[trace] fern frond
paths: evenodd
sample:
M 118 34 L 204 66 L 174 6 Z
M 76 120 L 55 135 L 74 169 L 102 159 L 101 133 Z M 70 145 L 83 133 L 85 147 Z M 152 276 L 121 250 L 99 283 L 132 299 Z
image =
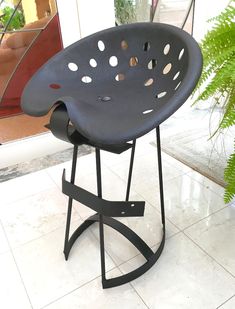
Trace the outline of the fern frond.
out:
M 218 68 L 210 82 L 207 85 L 196 101 L 209 99 L 207 98 L 212 97 L 216 94 L 220 94 L 219 93 L 223 95 L 227 92 L 231 92 L 234 96 L 234 91 L 230 91 L 235 87 L 235 61 L 232 62 L 228 61 L 229 62 L 224 62 L 224 64 L 219 68 Z M 205 73 L 205 77 L 203 75 L 202 78 L 205 78 L 207 75 L 207 73 Z
M 217 21 L 221 23 L 223 23 L 229 20 L 233 20 L 234 16 L 234 12 L 235 8 L 234 9 L 235 1 L 235 0 L 231 0 L 229 4 L 221 14 L 208 20 L 209 22 L 212 21 Z
M 225 112 L 222 120 L 220 124 L 220 128 L 224 129 L 232 126 L 235 125 L 235 86 L 233 90 L 229 95 L 228 100 L 226 106 Z
M 227 185 L 225 189 L 224 199 L 225 203 L 229 203 L 233 198 L 235 195 L 235 153 L 233 153 L 229 158 L 228 163 L 227 161 L 227 166 L 225 169 L 224 174 L 224 178 L 227 183 Z

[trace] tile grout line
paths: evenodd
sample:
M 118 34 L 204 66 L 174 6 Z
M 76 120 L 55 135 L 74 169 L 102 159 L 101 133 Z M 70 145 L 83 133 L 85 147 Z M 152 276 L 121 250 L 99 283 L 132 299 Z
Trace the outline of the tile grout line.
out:
M 124 264 L 134 258 L 140 255 L 142 254 L 140 253 L 136 254 L 133 256 L 127 259 L 126 261 L 122 262 L 119 264 L 116 263 L 106 249 L 105 250 L 105 251 L 109 257 L 110 257 L 114 264 L 118 267 Z M 168 240 L 180 233 L 183 232 L 177 228 L 178 230 L 177 232 L 173 234 L 168 237 L 166 237 L 166 240 Z M 93 232 L 95 231 L 90 231 L 96 239 L 99 243 L 99 236 L 98 236 Z M 155 243 L 148 247 L 152 248 L 151 249 L 161 243 L 159 242 L 161 241 L 159 241 Z M 85 221 L 87 218 L 85 220 L 83 219 L 81 220 Z M 123 237 L 125 237 L 124 235 Z
M 215 211 L 205 217 L 202 218 L 197 221 L 186 227 L 181 230 L 183 232 L 190 228 L 196 224 L 197 224 L 206 219 L 207 219 L 212 216 L 228 207 L 229 206 L 226 206 L 222 207 L 222 208 Z
M 58 230 L 63 228 L 65 231 L 65 225 L 57 227 L 50 231 L 45 233 L 44 234 L 37 237 L 33 239 L 27 241 L 23 243 L 19 244 L 14 247 L 11 246 L 13 253 L 15 249 L 16 250 L 17 250 L 24 246 L 25 246 L 35 241 L 37 241 L 46 236 L 50 235 L 52 233 L 56 232 Z M 76 222 L 77 221 L 81 219 L 79 217 L 78 219 L 77 219 L 72 220 L 71 218 L 71 224 Z M 10 245 L 10 242 L 9 243 Z
M 134 256 L 122 263 L 118 265 L 112 257 L 105 248 L 105 252 L 109 257 L 112 261 L 114 263 L 115 267 L 116 268 L 122 273 L 120 274 L 124 274 L 121 269 L 120 266 L 126 263 L 136 257 L 141 255 L 141 253 L 138 254 Z M 146 308 L 150 309 L 147 305 L 143 299 L 139 294 L 132 284 L 132 282 L 128 282 L 125 284 L 129 284 L 137 295 L 139 297 L 146 307 Z M 97 239 L 93 231 L 91 231 L 91 232 L 98 242 L 98 237 Z M 160 243 L 159 241 L 158 243 L 150 247 L 151 248 L 152 248 L 156 245 Z M 172 235 L 167 239 L 169 239 L 171 237 L 175 236 L 176 234 Z M 180 233 L 179 231 L 177 234 Z
M 135 255 L 123 262 L 117 265 L 115 262 L 115 266 L 116 264 L 118 268 L 119 267 L 130 261 L 135 258 L 142 255 L 140 254 L 142 253 L 139 253 Z M 181 233 L 182 233 L 182 231 L 178 231 L 178 232 L 168 237 L 166 240 L 167 241 Z M 160 241 L 155 244 L 149 247 L 152 249 L 157 245 L 161 242 Z
M 46 170 L 45 172 L 55 185 L 56 187 L 65 199 L 65 204 L 67 207 L 68 210 L 68 198 L 70 198 L 63 193 L 61 188 L 60 187 L 53 178 Z M 73 203 L 72 207 L 71 222 L 71 224 L 73 220 L 72 219 L 72 215 L 74 211 L 79 217 L 82 221 L 84 221 L 83 219 L 77 210 L 76 207 L 75 208 Z M 65 220 L 67 219 L 67 213 L 66 211 Z M 62 180 L 62 176 L 61 174 L 61 178 Z M 65 222 L 66 224 L 66 221 Z
M 7 234 L 3 225 L 0 219 L 0 224 L 2 228 L 6 238 L 7 242 L 9 246 L 10 251 L 16 267 L 19 277 L 25 291 L 27 298 L 32 309 L 33 309 L 33 306 L 27 290 L 22 276 L 18 265 L 13 252 L 11 245 L 7 236 Z
M 0 172 L 8 171 L 8 179 L 4 180 L 0 178 L 0 183 L 2 183 L 13 179 L 31 174 L 37 172 L 39 172 L 45 169 L 53 167 L 57 165 L 65 163 L 70 161 L 72 157 L 72 151 L 73 147 L 72 146 L 70 147 L 65 149 L 57 152 L 55 153 L 45 155 L 41 157 L 32 159 L 27 161 L 20 162 L 6 167 L 0 168 Z M 82 145 L 80 150 L 81 152 L 82 153 L 78 153 L 78 158 L 91 154 L 93 152 L 90 146 Z M 18 175 L 13 175 L 9 174 L 11 170 L 16 168 L 20 174 Z M 64 159 L 59 157 L 67 154 L 67 152 L 69 156 L 69 158 Z M 52 158 L 55 160 L 57 160 L 56 164 L 50 162 Z M 42 162 L 40 166 L 37 166 L 38 162 Z M 31 166 L 31 168 L 28 167 Z
M 132 286 L 132 287 L 136 293 L 141 299 L 148 309 L 149 309 L 151 308 L 147 306 L 149 305 L 147 305 L 142 297 L 136 289 L 133 284 L 133 282 L 134 280 L 128 283 Z M 142 254 L 140 253 L 138 254 L 133 257 L 122 263 L 117 266 L 121 273 L 124 274 L 122 270 L 121 271 L 121 266 L 130 261 L 138 256 L 139 256 Z M 172 235 L 168 238 L 166 239 L 168 240 L 173 237 L 183 232 L 180 231 L 176 233 L 177 234 Z M 158 243 L 150 247 L 151 249 L 158 244 L 160 243 L 158 241 Z M 137 277 L 135 280 L 138 279 Z
M 222 265 L 214 258 L 209 254 L 201 247 L 192 239 L 186 234 L 185 235 L 184 231 L 180 231 L 175 234 L 170 236 L 166 241 L 172 238 L 181 233 L 182 234 L 188 238 L 195 245 L 208 256 L 226 272 L 234 278 L 235 278 L 235 276 L 231 273 Z M 120 271 L 124 274 L 122 271 L 120 267 L 131 260 L 142 254 L 138 254 L 133 257 L 122 263 L 117 266 Z M 235 294 L 234 294 L 220 305 L 217 307 L 215 308 L 217 309 L 221 308 L 221 307 L 234 297 L 235 297 Z M 137 291 L 133 285 L 131 281 L 130 283 L 131 285 L 136 292 L 143 301 L 143 299 L 142 298 Z M 149 308 L 146 304 L 147 308 Z M 153 248 L 153 246 L 150 247 Z M 143 302 L 145 303 L 144 300 Z
M 142 297 L 133 285 L 131 281 L 130 284 L 133 289 L 137 295 L 138 297 L 139 295 L 139 297 L 142 301 L 146 307 L 146 308 L 150 309 L 150 308 L 146 303 Z
M 30 303 L 31 307 L 33 308 L 31 301 L 26 288 L 18 266 L 16 260 L 15 261 L 14 251 L 11 246 L 6 234 L 5 230 L 4 229 L 4 233 L 7 239 L 8 244 L 10 249 L 9 251 L 10 251 L 12 255 L 18 271 L 23 285 Z M 79 286 L 73 290 L 67 293 L 55 300 L 40 308 L 44 308 L 62 298 L 70 294 L 76 290 L 93 281 L 102 276 L 99 275 L 88 281 Z M 21 245 L 16 248 L 15 249 L 28 244 L 32 242 L 50 234 L 56 231 L 57 230 L 62 228 L 63 227 L 59 227 L 54 230 L 47 233 L 39 237 Z M 117 265 L 113 262 L 113 264 L 116 265 L 107 271 L 109 272 L 117 268 Z M 99 243 L 95 236 L 94 235 L 91 231 L 88 231 L 90 235 L 92 235 L 98 243 Z M 110 258 L 113 261 L 112 259 L 106 251 L 107 254 Z M 1 222 L 0 223 L 2 226 L 2 228 L 4 228 Z
M 204 182 L 197 179 L 190 175 L 187 175 L 190 177 L 195 181 L 208 189 L 218 196 L 222 198 L 222 197 L 218 192 L 217 194 L 216 190 L 213 190 L 205 185 L 206 184 L 202 183 Z M 203 177 L 207 180 L 208 180 L 214 184 L 215 184 L 223 189 L 224 189 L 224 187 L 215 182 L 209 178 L 198 172 L 194 170 L 192 171 L 190 171 L 190 173 L 195 172 L 197 173 Z
M 217 309 L 219 309 L 220 308 L 230 300 L 235 297 L 235 293 L 233 296 L 228 299 L 216 308 Z
M 57 186 L 49 186 L 46 188 L 39 189 L 39 191 L 32 193 L 29 194 L 29 195 L 21 197 L 15 200 L 13 200 L 9 202 L 4 202 L 4 204 L 8 206 L 9 205 L 10 205 L 19 201 L 21 201 L 25 199 L 29 198 L 33 196 L 48 190 L 54 189 L 59 187 Z M 46 173 L 46 176 L 50 176 L 45 172 L 42 173 Z M 43 171 L 38 171 L 41 172 Z M 26 176 L 28 175 L 23 175 Z M 54 180 L 53 182 L 55 183 Z M 1 182 L 0 185 L 1 187 Z
M 45 305 L 45 306 L 39 308 L 42 309 L 47 308 L 48 306 L 69 295 L 78 290 L 84 286 L 85 286 L 101 277 L 101 275 L 100 275 L 98 276 L 97 276 L 90 280 L 82 284 L 76 288 L 67 293 L 60 297 L 59 297 L 56 299 L 52 301 Z M 110 272 L 116 269 L 118 267 L 114 266 L 116 267 L 111 268 L 108 272 Z
M 132 281 L 125 283 L 129 285 L 130 285 L 133 290 L 137 296 L 137 297 L 141 298 L 140 299 L 146 307 L 146 308 L 150 309 L 147 305 L 144 300 L 138 292 L 134 287 L 132 283 L 133 279 Z M 119 266 L 123 264 L 118 265 L 114 262 L 116 266 L 122 275 L 124 275 L 124 274 Z M 139 254 L 135 256 L 141 255 Z M 127 262 L 126 260 L 125 264 Z
M 184 233 L 184 231 L 181 232 L 191 241 L 201 250 L 214 261 L 229 274 L 235 279 L 235 275 L 233 274 L 223 266 L 220 262 L 215 259 L 217 258 L 212 257 L 205 249 L 198 244 L 188 235 Z
M 131 287 L 136 294 L 147 308 L 150 309 L 146 304 L 144 300 L 143 299 L 136 290 L 133 286 L 131 282 L 128 282 L 122 285 L 126 285 L 126 284 L 131 286 Z M 106 254 L 110 257 L 110 258 L 116 267 L 114 268 L 117 268 L 120 272 L 122 275 L 123 273 L 120 268 L 115 262 L 113 259 L 105 249 Z
M 205 217 L 202 218 L 188 226 L 184 228 L 181 228 L 176 225 L 166 214 L 166 219 L 175 227 L 181 231 L 184 232 L 184 230 L 188 229 L 189 228 L 203 220 L 210 217 L 211 216 L 215 214 L 220 211 L 221 211 L 229 206 L 230 205 L 225 205 L 225 206 L 211 213 Z M 147 203 L 151 205 L 154 209 L 158 211 L 158 213 L 160 213 L 160 209 L 157 208 L 159 207 L 154 206 L 153 203 L 147 200 L 146 201 Z M 183 173 L 182 175 L 174 177 L 167 181 L 170 181 L 177 178 L 178 177 L 182 177 L 183 175 L 187 175 L 187 173 Z M 189 174 L 188 176 L 201 185 L 206 188 L 206 186 L 201 183 L 197 181 L 192 177 Z M 145 200 L 145 199 L 142 194 L 138 192 L 134 189 L 135 192 Z M 111 171 L 123 181 L 124 181 L 120 176 L 113 171 L 111 169 Z M 216 194 L 214 191 L 208 188 L 213 194 Z M 217 193 L 217 196 L 221 196 L 219 195 Z

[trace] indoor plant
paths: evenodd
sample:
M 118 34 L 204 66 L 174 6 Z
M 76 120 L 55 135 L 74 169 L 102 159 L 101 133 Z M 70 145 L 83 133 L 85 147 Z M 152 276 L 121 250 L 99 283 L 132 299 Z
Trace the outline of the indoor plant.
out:
M 204 87 L 200 95 L 197 97 L 196 102 L 203 100 L 207 100 L 210 98 L 214 98 L 214 104 L 219 104 L 222 108 L 223 112 L 223 116 L 215 133 L 235 125 L 235 0 L 232 0 L 223 12 L 218 16 L 209 21 L 214 23 L 212 29 L 208 31 L 201 43 L 204 62 L 202 75 L 197 87 L 197 89 Z M 234 153 L 230 155 L 224 173 L 224 178 L 227 184 L 225 191 L 224 198 L 226 203 L 230 202 L 235 196 L 235 148 Z M 235 139 L 234 141 L 234 148 L 235 146 Z

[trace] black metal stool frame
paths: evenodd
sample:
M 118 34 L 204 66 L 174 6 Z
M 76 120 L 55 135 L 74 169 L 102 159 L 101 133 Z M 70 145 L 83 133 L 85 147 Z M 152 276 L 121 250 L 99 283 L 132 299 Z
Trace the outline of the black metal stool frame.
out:
M 131 281 L 137 278 L 143 274 L 154 265 L 160 256 L 163 250 L 165 242 L 165 218 L 164 203 L 163 184 L 162 167 L 161 152 L 160 133 L 160 129 L 158 126 L 156 129 L 157 153 L 158 163 L 159 181 L 160 197 L 162 229 L 162 239 L 156 252 L 153 252 L 151 248 L 134 232 L 128 227 L 122 223 L 110 217 L 97 213 L 91 216 L 87 219 L 77 228 L 73 234 L 69 238 L 70 230 L 70 226 L 72 211 L 72 205 L 73 199 L 70 193 L 68 204 L 67 220 L 66 225 L 64 247 L 64 251 L 65 259 L 67 260 L 73 245 L 79 236 L 91 225 L 96 222 L 99 222 L 100 250 L 102 282 L 103 288 L 109 288 L 121 285 Z M 130 241 L 140 252 L 147 260 L 145 263 L 133 271 L 118 277 L 110 279 L 106 279 L 105 262 L 104 226 L 104 224 L 108 225 L 120 233 Z M 98 198 L 102 198 L 102 180 L 101 171 L 100 148 L 95 147 L 96 163 L 97 185 L 97 194 Z M 134 160 L 136 140 L 133 140 L 131 147 L 131 153 L 126 194 L 126 201 L 128 201 L 130 192 L 131 182 Z M 75 179 L 77 158 L 78 145 L 75 143 L 73 153 L 72 166 L 70 183 L 74 184 Z
M 62 180 L 62 192 L 69 197 L 64 250 L 65 258 L 68 259 L 69 253 L 76 239 L 94 222 L 99 222 L 102 283 L 104 288 L 114 287 L 128 282 L 140 276 L 150 268 L 157 260 L 161 254 L 165 243 L 165 221 L 161 153 L 159 125 L 174 113 L 186 100 L 192 92 L 200 76 L 202 67 L 202 57 L 199 46 L 189 34 L 173 26 L 157 23 L 136 23 L 107 29 L 80 40 L 59 53 L 46 63 L 32 78 L 26 86 L 22 98 L 22 110 L 30 115 L 39 116 L 47 114 L 52 107 L 56 106 L 51 116 L 49 128 L 56 137 L 74 144 L 74 149 L 71 178 L 69 183 L 66 179 L 64 170 Z M 129 201 L 131 182 L 136 139 L 156 128 L 161 211 L 163 229 L 162 238 L 158 249 L 155 253 L 137 234 L 124 224 L 114 219 L 116 217 L 140 217 L 144 215 L 145 201 Z M 111 279 L 106 279 L 105 262 L 104 231 L 104 224 L 108 225 L 126 237 L 140 252 L 146 259 L 145 263 L 130 273 Z M 119 154 L 132 147 L 125 201 L 108 201 L 102 198 L 102 184 L 100 154 L 100 149 Z M 78 145 L 87 144 L 95 148 L 96 157 L 97 191 L 97 196 L 74 184 Z M 70 238 L 70 226 L 73 199 L 93 209 L 96 213 L 79 226 Z

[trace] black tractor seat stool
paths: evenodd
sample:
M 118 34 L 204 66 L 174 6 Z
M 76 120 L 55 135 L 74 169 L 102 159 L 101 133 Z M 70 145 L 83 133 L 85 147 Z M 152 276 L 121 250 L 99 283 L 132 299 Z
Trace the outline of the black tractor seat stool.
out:
M 189 34 L 178 28 L 166 24 L 154 23 L 137 23 L 110 28 L 80 40 L 52 57 L 32 78 L 26 86 L 22 98 L 22 108 L 25 113 L 34 116 L 41 116 L 46 114 L 54 107 L 49 126 L 55 136 L 74 145 L 71 177 L 70 182 L 66 180 L 64 170 L 62 180 L 62 192 L 69 196 L 64 251 L 66 261 L 75 241 L 87 228 L 95 222 L 99 222 L 101 265 L 102 281 L 103 289 L 121 285 L 135 279 L 140 276 L 153 266 L 161 254 L 165 243 L 165 221 L 161 154 L 159 125 L 175 112 L 188 98 L 195 86 L 200 76 L 202 67 L 202 56 L 198 45 Z M 162 239 L 159 247 L 155 253 L 136 233 L 113 217 L 138 217 L 144 215 L 145 201 L 129 201 L 129 197 L 136 141 L 136 139 L 156 128 L 162 227 Z M 105 262 L 104 231 L 103 224 L 108 225 L 126 237 L 140 252 L 145 257 L 146 262 L 138 268 L 131 272 L 112 279 L 106 279 Z M 131 154 L 125 201 L 109 201 L 102 198 L 100 149 L 119 154 L 131 148 Z M 96 157 L 97 187 L 97 196 L 74 184 L 78 146 L 82 144 L 92 145 L 95 149 Z M 73 198 L 97 212 L 77 228 L 75 232 L 70 236 L 70 226 Z

